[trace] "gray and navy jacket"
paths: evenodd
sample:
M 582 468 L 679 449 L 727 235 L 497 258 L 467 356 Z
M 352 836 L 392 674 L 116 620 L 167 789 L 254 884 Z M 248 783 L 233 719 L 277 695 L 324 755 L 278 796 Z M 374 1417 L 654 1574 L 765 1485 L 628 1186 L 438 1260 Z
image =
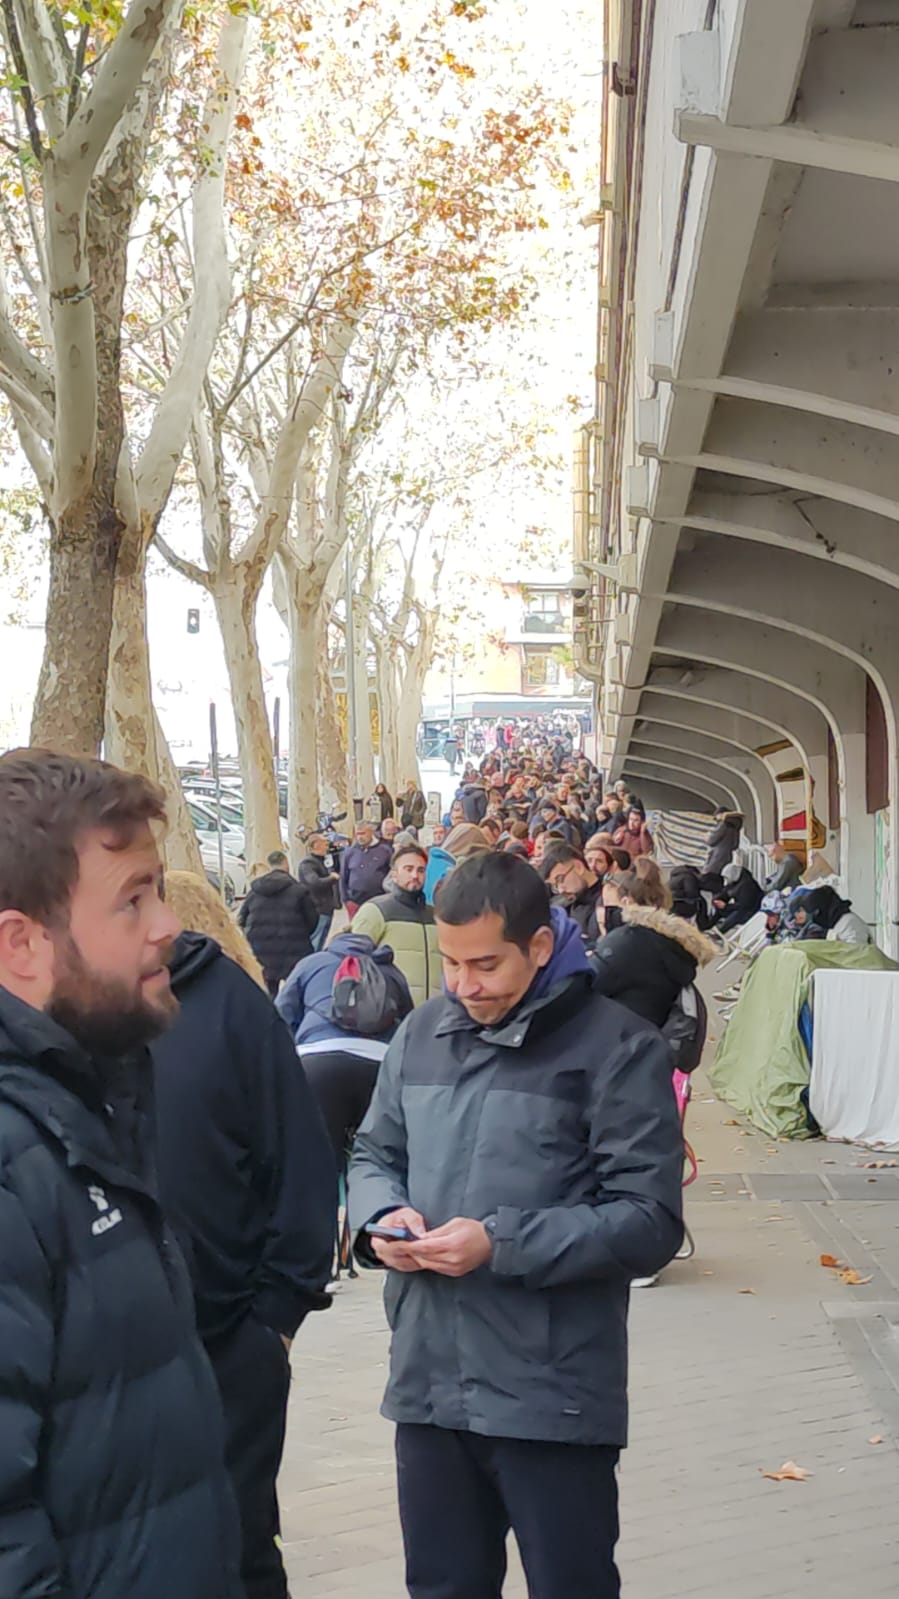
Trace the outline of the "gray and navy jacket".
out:
M 384 1303 L 393 1334 L 384 1415 L 395 1422 L 428 1424 L 493 1436 L 619 1446 L 626 1442 L 627 1312 L 630 1280 L 661 1269 L 681 1243 L 682 1136 L 671 1083 L 671 1055 L 658 1030 L 594 991 L 578 930 L 557 908 L 553 912 L 556 952 L 521 1004 L 496 1028 L 481 1028 L 451 997 L 433 999 L 409 1016 L 385 1056 L 367 1117 L 356 1139 L 350 1177 L 350 1210 L 354 1229 L 399 1206 L 410 1205 L 434 1228 L 457 1216 L 496 1220 L 490 1263 L 457 1280 L 426 1271 L 387 1274 Z

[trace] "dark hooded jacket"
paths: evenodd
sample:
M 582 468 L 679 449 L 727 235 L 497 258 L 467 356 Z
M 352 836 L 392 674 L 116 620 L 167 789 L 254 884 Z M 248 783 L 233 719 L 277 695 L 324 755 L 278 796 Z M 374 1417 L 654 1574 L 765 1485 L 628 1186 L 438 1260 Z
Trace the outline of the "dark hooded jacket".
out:
M 664 1026 L 681 991 L 695 980 L 698 965 L 707 963 L 716 953 L 715 946 L 690 923 L 669 913 L 652 908 L 626 905 L 622 909 L 622 923 L 598 943 L 593 959 L 596 967 L 596 986 L 600 991 L 658 1027 Z
M 238 920 L 269 984 L 276 985 L 287 975 L 299 959 L 312 952 L 311 935 L 317 923 L 319 913 L 308 889 L 284 870 L 276 869 L 254 880 L 240 910 Z
M 350 1177 L 350 1216 L 355 1229 L 399 1206 L 412 1205 L 432 1229 L 459 1215 L 488 1221 L 495 1232 L 489 1263 L 458 1279 L 431 1272 L 387 1272 L 385 1306 L 392 1333 L 390 1376 L 382 1412 L 390 1419 L 492 1436 L 582 1444 L 622 1445 L 626 1434 L 627 1305 L 630 1279 L 662 1268 L 680 1244 L 683 1143 L 672 1089 L 670 1052 L 659 1034 L 595 991 L 577 928 L 561 910 L 552 910 L 555 952 L 519 1005 L 496 1026 L 482 1028 L 452 996 L 432 999 L 409 1016 L 385 1056 L 368 1114 L 356 1138 Z
M 488 798 L 486 787 L 479 783 L 470 783 L 463 787 L 461 793 L 461 800 L 465 821 L 477 825 L 482 821 L 487 812 Z
M 196 1332 L 189 1275 L 156 1198 L 147 1133 L 152 1124 L 152 1067 L 144 1051 L 127 1062 L 98 1064 L 52 1019 L 0 989 L 0 1394 L 0 1594 L 11 1599 L 240 1599 L 235 1508 L 222 1462 L 223 1430 L 218 1389 Z
M 318 915 L 330 915 L 337 909 L 339 902 L 338 884 L 322 856 L 308 854 L 299 865 L 297 873 L 298 882 L 309 892 Z
M 259 986 L 208 937 L 188 931 L 178 939 L 171 982 L 181 1007 L 177 1022 L 153 1047 L 156 1081 L 159 1192 L 182 1242 L 193 1277 L 199 1330 L 210 1346 L 249 1315 L 283 1335 L 292 1336 L 309 1310 L 328 1308 L 330 1301 L 323 1291 L 330 1275 L 337 1178 L 326 1133 L 286 1027 Z
M 722 892 L 715 897 L 725 902 L 725 909 L 715 918 L 715 925 L 720 932 L 727 932 L 736 927 L 745 925 L 760 909 L 763 897 L 763 890 L 748 868 L 743 867 L 733 883 L 726 884 Z
M 708 853 L 704 869 L 704 874 L 720 874 L 731 861 L 740 844 L 744 822 L 742 814 L 734 812 L 728 812 L 720 819 L 710 833 L 707 841 Z
M 412 1010 L 412 999 L 406 979 L 395 965 L 393 949 L 387 944 L 377 946 L 369 935 L 349 933 L 337 935 L 325 949 L 302 960 L 287 979 L 278 996 L 276 1008 L 290 1029 L 297 1049 L 302 1050 L 303 1046 L 333 1039 L 337 1048 L 349 1035 L 334 1022 L 331 1001 L 334 976 L 342 961 L 349 956 L 370 956 L 382 970 L 388 985 L 394 992 L 398 1014 L 402 1018 Z

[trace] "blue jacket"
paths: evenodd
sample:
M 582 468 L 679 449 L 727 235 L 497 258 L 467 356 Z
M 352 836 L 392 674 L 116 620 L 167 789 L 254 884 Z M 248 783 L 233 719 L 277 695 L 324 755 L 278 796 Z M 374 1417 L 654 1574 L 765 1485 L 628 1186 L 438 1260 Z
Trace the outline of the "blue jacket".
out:
M 334 938 L 325 949 L 302 959 L 287 978 L 276 1000 L 276 1008 L 290 1029 L 297 1049 L 307 1045 L 333 1039 L 337 1048 L 351 1036 L 331 1019 L 331 999 L 334 977 L 342 961 L 349 955 L 368 955 L 383 969 L 387 981 L 396 991 L 399 1014 L 404 1017 L 412 1008 L 412 999 L 405 979 L 394 963 L 394 952 L 388 944 L 376 945 L 368 935 L 347 932 Z M 392 1032 L 383 1035 L 384 1042 L 392 1036 Z
M 433 905 L 435 889 L 439 883 L 456 864 L 454 857 L 441 847 L 434 845 L 429 850 L 427 867 L 424 885 L 425 896 L 427 903 Z
M 557 909 L 552 914 L 556 951 L 521 1002 L 499 1025 L 482 1029 L 452 997 L 431 999 L 408 1018 L 386 1054 L 367 1116 L 355 1141 L 350 1177 L 350 1211 L 354 1230 L 392 1209 L 411 1204 L 433 1229 L 460 1215 L 493 1222 L 493 1255 L 484 1266 L 458 1279 L 431 1272 L 387 1272 L 384 1307 L 391 1327 L 390 1374 L 383 1410 L 388 1419 L 500 1437 L 621 1446 L 626 1440 L 627 1311 L 630 1279 L 660 1270 L 680 1245 L 683 1139 L 671 1083 L 672 1057 L 658 1030 L 595 991 L 577 927 Z
M 357 844 L 350 845 L 343 854 L 340 872 L 340 891 L 342 902 L 360 905 L 384 892 L 384 881 L 389 869 L 392 853 L 390 844 L 376 840 L 370 847 L 364 848 Z

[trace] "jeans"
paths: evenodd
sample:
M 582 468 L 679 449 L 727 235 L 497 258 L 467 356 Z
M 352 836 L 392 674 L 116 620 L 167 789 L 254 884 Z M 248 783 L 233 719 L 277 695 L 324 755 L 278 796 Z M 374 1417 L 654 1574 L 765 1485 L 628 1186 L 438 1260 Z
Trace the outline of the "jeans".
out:
M 324 948 L 329 934 L 333 919 L 333 911 L 326 914 L 320 914 L 316 925 L 311 936 L 311 940 L 313 951 L 318 952 Z
M 411 1599 L 500 1599 L 506 1571 L 506 1540 L 509 1528 L 514 1532 L 526 1574 L 530 1599 L 619 1599 L 620 1584 L 613 1554 L 618 1537 L 617 1448 L 488 1437 L 426 1425 L 399 1424 L 396 1441 L 400 1514 L 406 1555 L 407 1586 Z

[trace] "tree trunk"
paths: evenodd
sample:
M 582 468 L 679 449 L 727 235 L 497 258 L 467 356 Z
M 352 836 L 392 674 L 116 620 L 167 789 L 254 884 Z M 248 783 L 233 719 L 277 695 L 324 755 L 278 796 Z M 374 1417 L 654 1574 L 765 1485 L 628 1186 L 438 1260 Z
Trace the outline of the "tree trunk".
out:
M 380 779 L 392 795 L 398 792 L 401 777 L 396 717 L 397 689 L 395 667 L 390 644 L 377 640 L 375 644 L 380 736 Z
M 103 741 L 109 644 L 112 624 L 114 581 L 122 525 L 112 504 L 87 503 L 50 532 L 50 575 L 44 653 L 33 711 L 30 743 L 74 754 L 97 754 Z
M 409 778 L 413 778 L 417 786 L 421 786 L 417 744 L 418 727 L 421 717 L 424 678 L 426 671 L 418 671 L 413 667 L 404 675 L 395 714 L 398 761 L 404 782 Z
M 331 675 L 326 620 L 320 615 L 318 625 L 317 696 L 318 749 L 320 790 L 323 803 L 337 813 L 349 810 L 349 791 L 347 757 L 341 736 Z
M 368 618 L 367 607 L 357 594 L 353 598 L 354 644 L 353 661 L 348 664 L 353 671 L 356 717 L 356 771 L 357 797 L 367 799 L 372 793 L 375 783 L 374 757 L 368 672 Z
M 288 559 L 280 562 L 284 583 L 290 644 L 290 705 L 288 814 L 291 843 L 295 842 L 297 828 L 313 829 L 320 809 L 316 704 L 316 685 L 319 644 L 321 588 L 308 583 L 308 574 L 299 569 Z
M 120 561 L 114 592 L 106 713 L 105 751 L 107 759 L 125 769 L 142 773 L 154 781 L 160 779 L 152 700 L 152 688 L 146 622 L 146 588 L 142 555 L 138 563 Z
M 184 796 L 183 788 L 155 707 L 151 711 L 155 740 L 159 780 L 166 796 L 167 827 L 162 846 L 165 869 L 188 871 L 202 878 L 207 875 L 201 854 L 199 842 Z
M 238 745 L 238 752 L 243 788 L 247 868 L 265 861 L 267 854 L 282 847 L 277 789 L 274 771 L 274 755 L 255 630 L 255 593 L 238 570 L 212 589 L 226 659 Z

